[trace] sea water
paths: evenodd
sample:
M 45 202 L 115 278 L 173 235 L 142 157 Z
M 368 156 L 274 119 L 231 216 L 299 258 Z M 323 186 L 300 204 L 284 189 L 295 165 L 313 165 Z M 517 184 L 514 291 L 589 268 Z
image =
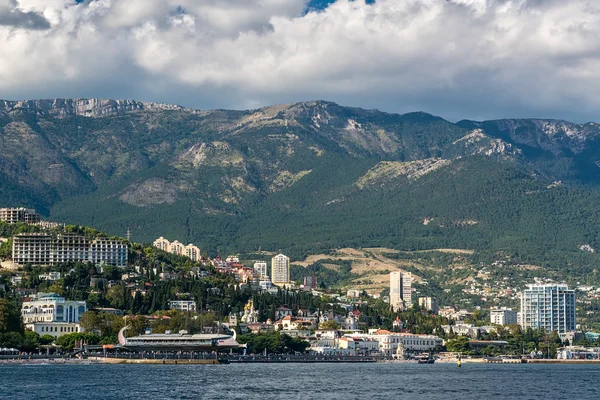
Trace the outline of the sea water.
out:
M 416 364 L 323 364 L 251 364 L 203 365 L 0 365 L 0 398 L 5 399 L 270 399 L 476 399 L 600 399 L 599 379 L 600 365 L 464 364 L 458 369 L 455 364 L 420 365 Z

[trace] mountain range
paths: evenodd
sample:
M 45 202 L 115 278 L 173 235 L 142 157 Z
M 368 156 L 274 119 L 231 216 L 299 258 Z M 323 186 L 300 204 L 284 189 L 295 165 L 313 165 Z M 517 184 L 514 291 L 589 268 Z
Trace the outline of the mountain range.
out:
M 400 115 L 347 107 L 322 100 L 239 111 L 221 110 L 201 111 L 173 105 L 125 100 L 75 99 L 53 99 L 25 101 L 0 101 L 0 206 L 35 206 L 51 220 L 89 225 L 122 237 L 129 228 L 135 241 L 149 242 L 159 236 L 195 243 L 210 253 L 230 251 L 283 250 L 295 257 L 337 247 L 386 247 L 404 250 L 455 248 L 479 250 L 491 257 L 516 259 L 552 268 L 592 270 L 599 260 L 594 249 L 600 248 L 600 125 L 541 119 L 515 119 L 450 122 L 422 111 Z

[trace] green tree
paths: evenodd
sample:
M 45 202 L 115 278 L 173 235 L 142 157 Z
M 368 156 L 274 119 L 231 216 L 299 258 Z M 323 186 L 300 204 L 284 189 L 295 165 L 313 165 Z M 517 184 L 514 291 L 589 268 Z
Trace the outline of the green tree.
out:
M 341 324 L 335 320 L 329 320 L 319 324 L 319 328 L 321 329 L 338 330 L 342 328 Z
M 448 351 L 453 352 L 465 353 L 469 353 L 471 350 L 469 342 L 469 338 L 465 336 L 460 336 L 455 339 L 452 339 L 447 342 L 446 347 Z
M 16 301 L 3 298 L 0 298 L 0 333 L 13 332 L 19 333 L 23 331 L 21 320 L 21 315 Z
M 98 335 L 87 333 L 72 333 L 61 336 L 56 339 L 55 343 L 63 349 L 69 351 L 73 350 L 77 341 L 83 341 L 91 345 L 99 344 L 101 339 Z

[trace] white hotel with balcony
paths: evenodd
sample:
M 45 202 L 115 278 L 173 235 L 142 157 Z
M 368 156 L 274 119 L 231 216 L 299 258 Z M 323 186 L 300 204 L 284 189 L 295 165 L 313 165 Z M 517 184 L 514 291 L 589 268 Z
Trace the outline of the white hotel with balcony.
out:
M 79 323 L 81 317 L 87 310 L 86 301 L 79 301 L 67 300 L 55 293 L 47 293 L 39 292 L 35 297 L 24 299 L 21 310 L 23 322 L 26 328 L 35 332 L 41 335 L 50 335 L 56 337 L 71 333 L 80 332 L 84 332 Z

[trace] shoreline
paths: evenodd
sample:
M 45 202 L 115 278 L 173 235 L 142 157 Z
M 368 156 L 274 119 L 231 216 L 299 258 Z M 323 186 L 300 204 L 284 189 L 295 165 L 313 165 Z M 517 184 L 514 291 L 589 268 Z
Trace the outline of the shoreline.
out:
M 414 362 L 408 361 L 363 359 L 265 359 L 230 359 L 226 358 L 214 359 L 138 359 L 103 357 L 89 357 L 85 359 L 61 359 L 57 358 L 19 359 L 0 359 L 0 365 L 87 365 L 91 364 L 124 365 L 128 364 L 147 365 L 213 365 L 236 364 L 314 364 L 318 363 L 353 364 L 367 363 L 400 364 L 415 364 Z M 530 364 L 546 365 L 561 364 L 583 365 L 588 364 L 600 364 L 600 360 L 575 360 L 553 359 L 529 359 L 524 362 L 520 360 L 500 361 L 490 361 L 486 359 L 462 359 L 461 364 L 502 364 L 507 365 Z M 435 364 L 456 364 L 458 360 L 436 360 Z

